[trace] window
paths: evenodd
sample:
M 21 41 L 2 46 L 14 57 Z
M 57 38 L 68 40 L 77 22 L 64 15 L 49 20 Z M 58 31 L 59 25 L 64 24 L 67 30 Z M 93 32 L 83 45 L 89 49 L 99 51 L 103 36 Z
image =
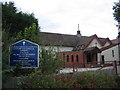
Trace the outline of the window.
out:
M 76 57 L 76 62 L 78 62 L 78 58 L 79 59 L 77 54 Z
M 73 55 L 71 55 L 72 63 L 74 60 L 74 59 Z
M 85 45 L 83 43 L 81 46 L 81 49 L 84 49 Z
M 67 62 L 69 62 L 69 55 L 67 55 Z
M 114 50 L 112 50 L 112 55 L 114 58 Z

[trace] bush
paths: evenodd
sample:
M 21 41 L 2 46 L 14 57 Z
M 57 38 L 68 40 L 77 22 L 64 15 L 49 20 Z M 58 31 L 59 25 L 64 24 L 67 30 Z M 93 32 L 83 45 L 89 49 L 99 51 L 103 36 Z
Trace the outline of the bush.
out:
M 42 75 L 38 78 L 39 77 L 35 78 L 35 76 L 33 79 L 33 76 L 24 80 L 19 87 L 22 88 L 29 88 L 27 87 L 32 88 L 117 88 L 119 87 L 116 81 L 116 77 L 115 76 L 111 76 L 107 74 L 103 73 L 98 73 L 100 72 L 95 73 L 91 72 L 83 72 L 81 73 L 72 73 L 68 74 L 52 75 Z
M 116 81 L 118 85 L 119 88 L 120 86 L 120 76 L 117 76 L 116 79 Z
M 41 50 L 40 61 L 40 68 L 42 73 L 50 74 L 51 73 L 57 73 L 60 69 L 63 64 L 63 62 L 56 53 L 57 52 L 53 51 L 53 48 L 48 48 L 50 49 L 46 51 L 43 47 Z

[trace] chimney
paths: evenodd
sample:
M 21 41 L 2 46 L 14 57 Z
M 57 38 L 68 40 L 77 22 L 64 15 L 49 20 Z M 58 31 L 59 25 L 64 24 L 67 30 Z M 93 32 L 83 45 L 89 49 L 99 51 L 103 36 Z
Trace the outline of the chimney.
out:
M 77 36 L 80 37 L 81 37 L 81 33 L 79 29 L 79 25 L 78 23 L 78 27 Z

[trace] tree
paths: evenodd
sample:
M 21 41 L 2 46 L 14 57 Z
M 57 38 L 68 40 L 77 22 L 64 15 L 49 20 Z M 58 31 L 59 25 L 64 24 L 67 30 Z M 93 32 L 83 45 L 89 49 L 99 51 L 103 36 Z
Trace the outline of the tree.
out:
M 57 52 L 53 51 L 53 48 L 49 47 L 49 50 L 46 51 L 44 48 L 41 48 L 40 62 L 40 68 L 42 73 L 45 74 L 58 73 L 58 72 L 62 66 L 63 64 L 63 60 L 61 59 L 60 58 L 58 54 L 55 53 Z
M 10 33 L 6 31 L 9 31 L 9 28 L 6 30 L 3 29 L 2 32 L 2 42 L 4 43 L 2 47 L 2 74 L 4 77 L 2 79 L 4 84 L 7 80 L 8 80 L 10 76 L 15 76 L 26 75 L 32 72 L 34 72 L 34 69 L 22 69 L 16 66 L 14 69 L 14 67 L 10 67 L 9 63 L 10 51 L 10 46 L 17 41 L 22 39 L 26 39 L 36 43 L 40 42 L 39 41 L 39 30 L 37 28 L 36 24 L 34 23 L 33 22 L 32 26 L 28 27 L 26 27 L 24 31 L 21 31 L 17 33 L 15 37 L 11 36 L 13 37 L 10 37 Z
M 39 38 L 40 31 L 37 29 L 37 27 L 35 23 L 33 23 L 32 26 L 28 27 L 26 27 L 24 31 L 20 31 L 16 36 L 16 41 L 18 41 L 24 39 L 29 40 L 38 44 L 39 44 L 40 39 L 39 41 L 40 36 Z
M 5 2 L 4 5 L 2 2 L 2 27 L 5 31 L 6 29 L 8 33 L 9 32 L 11 36 L 15 36 L 16 34 L 17 33 L 24 30 L 26 27 L 30 27 L 33 23 L 35 23 L 37 27 L 37 29 L 39 29 L 38 22 L 39 21 L 35 18 L 33 13 L 31 14 L 23 13 L 22 11 L 18 11 L 13 2 L 8 2 L 10 3 Z M 9 28 L 11 29 L 8 29 Z
M 120 1 L 115 3 L 114 4 L 113 9 L 114 11 L 113 15 L 115 19 L 118 23 L 119 24 L 120 24 Z M 120 32 L 118 32 L 118 38 L 120 38 Z M 118 25 L 117 24 L 118 29 L 120 29 L 120 25 Z
M 116 4 L 115 2 L 113 8 L 114 12 L 113 15 L 116 21 L 119 22 L 120 22 L 120 2 L 116 2 Z
M 5 30 L 3 28 L 2 33 L 2 41 L 4 44 L 2 47 L 2 52 L 3 58 L 2 56 L 3 64 L 3 68 L 4 68 L 8 67 L 5 65 L 9 65 L 9 58 L 10 50 L 9 52 L 10 45 L 11 45 L 17 41 L 21 40 L 22 39 L 26 39 L 36 43 L 39 43 L 39 33 L 40 33 L 38 29 L 37 31 L 37 27 L 35 23 L 33 23 L 32 26 L 28 27 L 26 27 L 24 31 L 21 31 L 18 33 L 17 34 L 15 37 L 10 37 L 10 33 L 6 31 L 9 29 Z

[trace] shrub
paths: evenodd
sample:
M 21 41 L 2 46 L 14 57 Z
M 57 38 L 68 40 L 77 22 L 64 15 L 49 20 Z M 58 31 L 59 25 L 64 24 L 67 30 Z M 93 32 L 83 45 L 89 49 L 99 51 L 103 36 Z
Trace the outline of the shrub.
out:
M 29 87 L 34 88 L 91 88 L 89 89 L 94 88 L 118 88 L 118 85 L 115 78 L 116 78 L 115 76 L 111 76 L 107 74 L 103 73 L 98 73 L 100 72 L 95 73 L 91 72 L 84 72 L 80 73 L 73 73 L 67 74 L 51 75 L 41 75 L 40 78 L 33 78 L 33 76 L 29 78 L 28 78 L 22 82 L 20 87 L 25 88 Z
M 48 48 L 50 49 L 46 51 L 43 47 L 41 50 L 40 61 L 40 68 L 42 73 L 50 74 L 51 73 L 57 73 L 60 69 L 63 63 L 63 62 L 56 53 L 57 52 L 53 51 L 53 48 Z

